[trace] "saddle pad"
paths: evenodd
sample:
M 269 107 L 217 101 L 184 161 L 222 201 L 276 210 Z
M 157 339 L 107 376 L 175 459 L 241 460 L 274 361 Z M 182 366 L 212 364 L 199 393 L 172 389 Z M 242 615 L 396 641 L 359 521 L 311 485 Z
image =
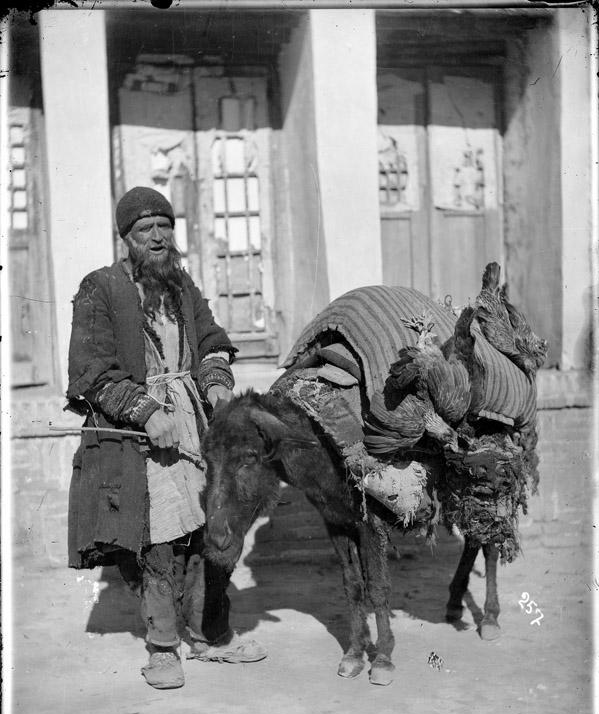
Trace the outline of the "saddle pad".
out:
M 429 314 L 440 344 L 444 343 L 453 333 L 456 319 L 452 313 L 441 305 L 413 288 L 382 286 L 368 286 L 351 290 L 333 301 L 306 326 L 281 366 L 287 368 L 293 366 L 296 360 L 326 331 L 336 331 L 349 343 L 361 361 L 365 389 L 369 400 L 378 391 L 382 390 L 389 371 L 390 364 L 396 361 L 399 350 L 404 347 L 416 344 L 418 334 L 403 324 L 402 319 L 411 319 L 425 312 Z
M 359 386 L 355 384 L 348 388 L 339 388 L 319 379 L 318 369 L 287 370 L 269 389 L 269 394 L 285 396 L 295 403 L 309 417 L 321 426 L 339 452 L 345 447 L 361 442 L 363 438 Z
M 346 340 L 360 359 L 363 372 L 363 381 L 367 396 L 370 401 L 375 393 L 383 390 L 390 366 L 397 358 L 398 351 L 403 347 L 415 345 L 418 337 L 415 331 L 406 327 L 402 321 L 428 312 L 434 325 L 433 330 L 441 345 L 453 335 L 456 319 L 452 312 L 413 288 L 381 286 L 368 286 L 350 291 L 333 301 L 306 326 L 282 365 L 287 368 L 294 366 L 325 332 L 336 331 Z M 475 343 L 475 358 L 483 369 L 483 378 L 479 390 L 481 395 L 477 404 L 472 405 L 471 414 L 517 426 L 525 425 L 534 417 L 536 410 L 536 388 L 519 368 L 486 340 L 477 321 L 473 320 L 471 330 Z

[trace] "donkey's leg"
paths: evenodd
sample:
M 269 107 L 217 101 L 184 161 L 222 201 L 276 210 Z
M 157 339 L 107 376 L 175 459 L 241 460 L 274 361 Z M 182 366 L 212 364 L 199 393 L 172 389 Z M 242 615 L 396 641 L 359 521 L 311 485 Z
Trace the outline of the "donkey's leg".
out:
M 496 640 L 500 635 L 500 629 L 497 620 L 500 611 L 497 587 L 497 567 L 499 551 L 495 545 L 491 544 L 483 545 L 483 550 L 485 558 L 486 592 L 486 597 L 484 607 L 484 616 L 480 628 L 480 637 L 484 640 Z
M 468 626 L 462 621 L 463 609 L 463 598 L 468 588 L 470 574 L 475 562 L 480 546 L 474 543 L 468 538 L 466 538 L 460 560 L 454 576 L 450 584 L 449 589 L 450 596 L 446 606 L 446 621 L 451 624 L 457 629 L 468 629 Z
M 374 608 L 377 630 L 376 656 L 372 664 L 370 675 L 371 684 L 388 685 L 393 681 L 395 668 L 391 658 L 395 643 L 390 624 L 390 608 L 389 604 L 391 589 L 387 557 L 387 545 L 389 537 L 388 527 L 375 514 L 370 514 L 370 520 L 362 528 L 362 552 L 365 563 L 367 576 L 367 591 Z
M 338 668 L 338 675 L 345 677 L 356 677 L 364 667 L 364 653 L 371 640 L 366 618 L 365 601 L 365 587 L 361 564 L 357 547 L 355 541 L 347 535 L 345 531 L 326 522 L 328 532 L 341 564 L 344 588 L 350 612 L 350 646 L 343 656 Z

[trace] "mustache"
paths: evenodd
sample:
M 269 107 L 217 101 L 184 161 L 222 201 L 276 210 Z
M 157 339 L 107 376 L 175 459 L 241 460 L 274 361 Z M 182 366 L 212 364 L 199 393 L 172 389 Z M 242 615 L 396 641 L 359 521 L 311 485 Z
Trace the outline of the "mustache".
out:
M 180 268 L 181 255 L 180 252 L 174 243 L 170 242 L 165 246 L 167 252 L 165 256 L 154 257 L 149 247 L 140 248 L 130 244 L 129 247 L 129 259 L 134 273 L 145 274 L 154 274 L 159 277 L 162 274 L 167 274 L 178 266 Z

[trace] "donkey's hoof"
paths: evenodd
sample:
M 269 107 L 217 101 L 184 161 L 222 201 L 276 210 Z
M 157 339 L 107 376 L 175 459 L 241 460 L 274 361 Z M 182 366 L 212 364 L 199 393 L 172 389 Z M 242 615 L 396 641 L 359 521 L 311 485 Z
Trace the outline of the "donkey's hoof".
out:
M 374 661 L 370 673 L 370 683 L 377 685 L 386 686 L 392 683 L 394 679 L 394 674 L 395 668 L 391 661 L 386 657 L 378 655 Z
M 480 627 L 480 636 L 482 640 L 488 641 L 492 641 L 498 639 L 501 635 L 501 633 L 499 625 L 495 623 L 482 623 Z
M 358 676 L 363 669 L 365 664 L 362 656 L 352 655 L 344 655 L 338 667 L 338 675 L 347 678 L 352 678 Z
M 447 607 L 445 614 L 445 619 L 447 623 L 452 623 L 456 621 L 462 621 L 464 607 L 454 608 Z
M 447 615 L 445 619 L 447 623 L 451 625 L 456 631 L 466 631 L 471 629 L 475 626 L 472 623 L 465 621 L 459 617 L 455 617 Z
M 456 631 L 461 632 L 471 630 L 476 626 L 472 623 L 467 621 L 461 620 L 448 620 L 448 624 L 450 624 Z

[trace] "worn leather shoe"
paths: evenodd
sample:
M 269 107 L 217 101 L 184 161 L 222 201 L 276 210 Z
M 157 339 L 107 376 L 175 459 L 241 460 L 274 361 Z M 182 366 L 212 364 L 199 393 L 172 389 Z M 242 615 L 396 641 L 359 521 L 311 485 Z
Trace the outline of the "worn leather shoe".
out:
M 234 663 L 247 663 L 259 661 L 263 659 L 267 656 L 267 651 L 263 646 L 254 640 L 246 640 L 235 634 L 231 641 L 225 645 L 215 645 L 211 646 L 205 642 L 196 640 L 192 644 L 191 650 L 187 657 L 189 659 L 198 659 L 204 661 L 212 661 Z
M 158 689 L 163 689 L 178 688 L 183 686 L 185 682 L 182 666 L 179 657 L 175 651 L 169 650 L 154 651 L 150 656 L 149 663 L 140 670 L 148 684 Z

